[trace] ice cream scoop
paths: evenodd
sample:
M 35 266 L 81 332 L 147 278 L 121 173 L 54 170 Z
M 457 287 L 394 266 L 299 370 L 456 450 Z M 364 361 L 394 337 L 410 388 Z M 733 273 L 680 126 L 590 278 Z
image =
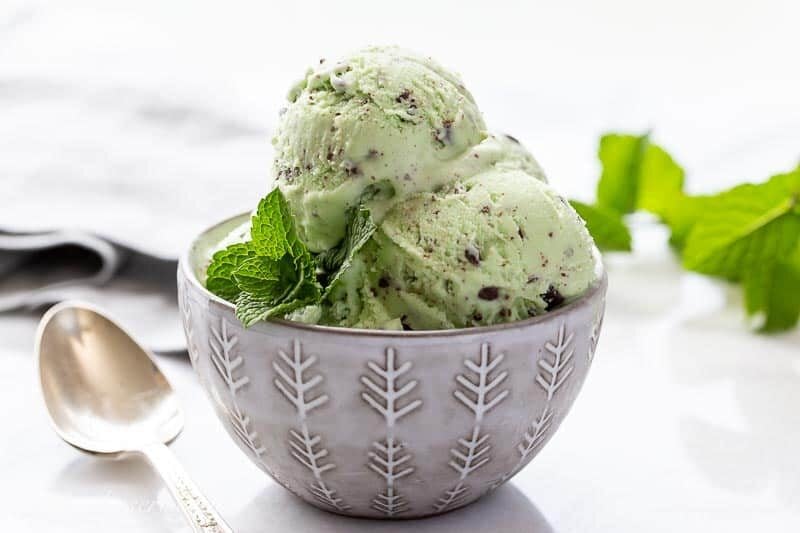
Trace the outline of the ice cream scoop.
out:
M 593 244 L 581 221 L 569 205 L 548 185 L 519 170 L 500 169 L 483 173 L 452 185 L 437 193 L 420 193 L 397 205 L 389 211 L 369 245 L 363 248 L 354 266 L 334 293 L 331 306 L 321 320 L 331 323 L 368 328 L 397 327 L 396 318 L 407 329 L 447 329 L 518 320 L 543 313 L 584 292 L 596 278 Z
M 366 200 L 378 218 L 388 205 L 416 192 L 431 190 L 452 180 L 453 176 L 446 169 L 447 165 L 487 137 L 486 127 L 473 98 L 458 78 L 430 59 L 396 48 L 366 48 L 335 62 L 323 60 L 290 90 L 288 105 L 282 113 L 273 143 L 275 149 L 274 174 L 294 213 L 302 238 L 312 251 L 322 251 L 335 245 L 344 235 L 346 209 L 360 201 L 368 187 L 383 192 Z

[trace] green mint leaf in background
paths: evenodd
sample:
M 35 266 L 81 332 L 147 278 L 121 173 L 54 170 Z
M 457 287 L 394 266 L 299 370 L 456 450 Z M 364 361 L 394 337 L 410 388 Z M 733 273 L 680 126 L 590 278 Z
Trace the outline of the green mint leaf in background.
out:
M 800 167 L 792 172 L 775 176 L 765 183 L 757 185 L 745 184 L 702 200 L 702 210 L 688 234 L 683 252 L 683 264 L 688 269 L 736 282 L 743 282 L 746 309 L 749 315 L 764 315 L 763 331 L 779 331 L 796 325 L 800 311 L 800 216 L 796 211 L 800 197 Z
M 716 195 L 691 196 L 684 192 L 685 172 L 664 149 L 650 141 L 649 135 L 610 133 L 601 138 L 598 154 L 602 165 L 602 174 L 597 187 L 597 205 L 592 206 L 573 201 L 573 206 L 587 222 L 587 227 L 601 250 L 625 250 L 623 215 L 638 210 L 646 210 L 656 215 L 670 230 L 670 243 L 680 255 L 684 268 L 743 284 L 747 313 L 763 317 L 762 331 L 777 331 L 796 326 L 800 312 L 800 250 L 800 230 L 800 169 L 773 177 L 766 184 L 742 185 Z
M 774 332 L 786 330 L 796 326 L 800 317 L 800 260 L 800 253 L 796 253 L 792 260 L 781 260 L 767 268 L 760 269 L 753 275 L 747 275 L 744 282 L 746 306 L 749 315 L 761 315 L 763 319 L 760 329 L 765 332 Z
M 610 133 L 601 137 L 598 154 L 602 167 L 602 173 L 597 188 L 597 205 L 624 214 L 630 213 L 638 209 L 644 209 L 661 216 L 666 208 L 671 205 L 675 197 L 681 194 L 684 181 L 684 171 L 664 149 L 650 141 L 649 134 L 637 135 Z
M 685 173 L 682 167 L 675 162 L 671 155 L 658 145 L 648 142 L 640 169 L 637 202 L 637 207 L 663 217 L 665 213 L 683 194 L 683 189 L 685 178 Z
M 249 259 L 255 257 L 256 253 L 249 243 L 237 243 L 215 253 L 207 270 L 206 288 L 211 292 L 228 301 L 234 301 L 241 291 L 234 278 L 234 273 L 236 269 Z
M 754 283 L 752 279 L 747 279 L 745 283 L 745 292 L 749 314 L 763 313 L 764 319 L 761 330 L 767 332 L 783 331 L 795 327 L 800 319 L 800 244 L 791 256 L 776 263 L 769 273 L 768 277 L 762 278 L 761 283 Z
M 659 216 L 663 222 L 667 225 L 670 230 L 670 245 L 680 253 L 683 249 L 689 234 L 696 223 L 708 208 L 709 196 L 690 196 L 683 194 L 679 194 L 671 197 L 671 202 L 663 204 L 660 209 Z
M 620 213 L 611 209 L 599 206 L 594 206 L 575 200 L 569 202 L 585 222 L 588 230 L 600 250 L 605 251 L 631 251 L 631 235 Z
M 688 234 L 683 252 L 683 264 L 687 269 L 735 281 L 741 280 L 744 274 L 778 258 L 786 257 L 792 252 L 800 236 L 800 219 L 794 211 L 800 196 L 800 169 L 793 172 L 775 176 L 765 183 L 757 185 L 747 184 L 739 186 L 704 200 L 703 212 Z
M 602 173 L 597 188 L 597 204 L 601 206 L 624 214 L 632 212 L 636 209 L 637 202 L 640 168 L 649 139 L 647 134 L 637 136 L 633 135 L 607 134 L 601 137 L 598 156 L 602 164 Z

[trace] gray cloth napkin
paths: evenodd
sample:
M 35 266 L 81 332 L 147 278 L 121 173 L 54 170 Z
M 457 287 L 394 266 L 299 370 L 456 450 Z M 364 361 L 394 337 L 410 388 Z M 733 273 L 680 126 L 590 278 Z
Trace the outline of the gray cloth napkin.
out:
M 70 230 L 30 233 L 20 233 L 0 230 L 0 314 L 22 310 L 40 309 L 66 299 L 77 299 L 96 304 L 117 318 L 138 337 L 143 344 L 157 352 L 183 352 L 184 344 L 176 304 L 175 272 L 177 261 L 156 256 L 87 232 Z

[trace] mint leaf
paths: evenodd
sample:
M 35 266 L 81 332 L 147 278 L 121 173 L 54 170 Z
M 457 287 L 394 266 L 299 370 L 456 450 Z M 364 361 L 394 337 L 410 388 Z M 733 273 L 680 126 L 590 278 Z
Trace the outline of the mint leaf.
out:
M 321 297 L 321 288 L 315 278 L 316 265 L 309 251 L 297 235 L 293 218 L 287 203 L 280 190 L 276 188 L 261 200 L 251 222 L 251 241 L 235 244 L 215 254 L 208 269 L 206 286 L 210 291 L 227 300 L 235 303 L 237 316 L 245 326 L 272 316 L 278 316 L 319 301 Z
M 707 204 L 710 196 L 689 196 L 682 194 L 673 196 L 670 203 L 665 203 L 661 206 L 659 215 L 661 219 L 669 228 L 671 233 L 669 243 L 678 251 L 683 250 L 687 239 L 696 222 L 701 218 L 708 208 Z
M 600 250 L 607 251 L 631 251 L 631 235 L 622 218 L 621 214 L 611 209 L 599 206 L 593 206 L 571 199 L 570 203 L 584 221 L 589 232 Z
M 683 191 L 685 172 L 664 149 L 652 143 L 647 135 L 607 134 L 601 138 L 598 155 L 602 164 L 602 173 L 597 189 L 597 206 L 573 202 L 573 206 L 586 221 L 588 229 L 601 249 L 630 249 L 624 238 L 626 228 L 621 215 L 642 209 L 657 215 L 670 229 L 670 244 L 681 254 L 684 268 L 743 284 L 747 314 L 763 316 L 762 331 L 778 331 L 795 326 L 800 316 L 800 167 L 792 172 L 778 175 L 759 185 L 746 184 L 715 195 L 690 196 Z
M 276 188 L 260 201 L 255 213 L 251 220 L 251 236 L 253 245 L 259 254 L 275 259 L 280 259 L 285 253 L 290 253 L 294 256 L 301 252 L 299 248 L 292 216 L 285 198 L 279 189 Z
M 665 212 L 673 205 L 677 199 L 683 196 L 683 190 L 685 175 L 683 168 L 675 162 L 671 155 L 658 145 L 648 142 L 640 169 L 637 202 L 637 207 L 643 209 L 660 216 L 664 216 Z
M 291 256 L 287 254 L 277 261 L 265 256 L 258 256 L 247 260 L 234 271 L 233 276 L 238 288 L 252 297 L 268 301 L 279 302 L 294 286 L 297 278 L 294 263 Z
M 597 190 L 597 201 L 598 205 L 615 210 L 620 213 L 629 213 L 635 210 L 637 202 L 639 178 L 642 161 L 649 140 L 647 134 L 638 136 L 631 135 L 607 134 L 601 137 L 598 155 L 603 167 Z
M 702 198 L 702 209 L 688 235 L 683 253 L 683 263 L 686 268 L 736 282 L 743 282 L 746 308 L 749 315 L 764 314 L 763 331 L 777 331 L 796 326 L 800 312 L 800 215 L 796 212 L 800 198 L 800 167 L 792 172 L 775 176 L 765 183 L 759 185 L 745 184 L 716 195 Z
M 288 255 L 293 259 L 295 271 L 307 279 L 313 279 L 316 269 L 314 259 L 306 246 L 299 238 L 289 206 L 280 190 L 277 188 L 261 201 L 252 222 L 251 235 L 256 248 L 271 257 L 278 258 Z
M 746 290 L 746 299 L 749 313 L 763 312 L 765 317 L 761 330 L 767 332 L 782 331 L 796 326 L 800 317 L 800 245 L 795 248 L 795 252 L 787 259 L 778 261 L 767 275 L 759 280 L 747 279 L 745 284 Z
M 328 277 L 328 283 L 324 295 L 327 296 L 340 279 L 342 274 L 350 267 L 353 257 L 373 235 L 377 228 L 368 209 L 364 207 L 351 209 L 350 218 L 347 225 L 345 237 L 337 247 L 322 253 L 317 258 L 321 267 Z
M 765 183 L 759 185 L 745 184 L 703 200 L 703 212 L 689 233 L 683 253 L 683 264 L 687 269 L 736 281 L 741 280 L 746 272 L 752 271 L 791 253 L 800 237 L 800 218 L 794 212 L 800 196 L 800 169 L 790 173 L 775 176 Z
M 675 197 L 681 193 L 684 181 L 684 171 L 664 149 L 650 141 L 649 135 L 607 134 L 601 138 L 598 153 L 602 166 L 602 172 L 597 189 L 597 205 L 624 214 L 630 213 L 638 209 L 645 209 L 659 215 L 670 205 Z
M 235 300 L 241 291 L 238 286 L 233 274 L 236 269 L 249 259 L 255 257 L 256 253 L 249 243 L 237 243 L 215 253 L 207 270 L 206 288 L 213 293 L 226 300 L 231 301 Z
M 272 301 L 247 292 L 242 292 L 235 301 L 237 318 L 247 327 L 255 323 L 272 317 L 281 316 L 306 306 L 319 302 L 321 295 L 318 284 L 314 281 L 304 277 L 279 301 Z
M 760 329 L 765 332 L 774 332 L 792 328 L 797 324 L 800 317 L 800 246 L 793 257 L 787 260 L 779 260 L 745 276 L 744 282 L 746 307 L 749 315 L 762 314 L 764 319 Z

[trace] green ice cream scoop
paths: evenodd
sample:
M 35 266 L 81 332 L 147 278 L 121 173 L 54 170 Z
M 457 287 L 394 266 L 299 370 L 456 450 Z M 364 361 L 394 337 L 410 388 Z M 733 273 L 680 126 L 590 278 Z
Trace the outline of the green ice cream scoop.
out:
M 453 180 L 455 176 L 447 169 L 450 164 L 487 137 L 485 124 L 471 94 L 465 89 L 460 79 L 431 60 L 397 48 L 376 47 L 362 50 L 336 62 L 320 61 L 290 92 L 288 105 L 282 113 L 273 142 L 275 151 L 274 174 L 296 217 L 301 237 L 312 251 L 322 251 L 335 245 L 344 235 L 346 209 L 364 199 L 377 220 L 392 204 L 416 192 L 432 190 Z
M 362 250 L 357 263 L 334 294 L 334 302 L 321 320 L 334 324 L 368 328 L 396 327 L 399 318 L 404 327 L 412 329 L 441 329 L 508 322 L 540 314 L 584 292 L 596 278 L 596 258 L 593 243 L 583 223 L 571 207 L 548 185 L 519 170 L 500 169 L 486 172 L 461 181 L 437 193 L 420 193 L 397 205 L 388 212 L 372 241 Z

